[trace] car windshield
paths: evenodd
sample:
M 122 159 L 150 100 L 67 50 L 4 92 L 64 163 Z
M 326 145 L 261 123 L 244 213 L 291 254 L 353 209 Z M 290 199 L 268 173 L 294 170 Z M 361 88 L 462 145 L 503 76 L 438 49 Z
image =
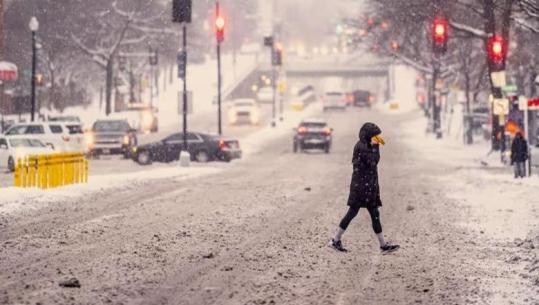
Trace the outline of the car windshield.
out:
M 40 141 L 36 139 L 10 139 L 9 142 L 12 147 L 45 147 L 45 145 Z
M 128 131 L 129 127 L 129 125 L 124 121 L 98 121 L 94 123 L 93 130 L 93 131 L 98 132 L 124 132 Z
M 327 124 L 322 122 L 304 122 L 299 126 L 309 128 L 323 128 L 327 126 Z

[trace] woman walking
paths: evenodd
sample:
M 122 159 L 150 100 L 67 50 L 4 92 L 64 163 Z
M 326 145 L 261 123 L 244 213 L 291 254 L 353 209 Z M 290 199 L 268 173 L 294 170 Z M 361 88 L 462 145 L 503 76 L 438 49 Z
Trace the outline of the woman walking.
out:
M 372 223 L 372 227 L 378 239 L 380 246 L 381 252 L 390 252 L 398 249 L 400 245 L 394 245 L 385 241 L 380 220 L 379 208 L 382 204 L 380 197 L 380 190 L 378 180 L 378 173 L 377 166 L 380 159 L 379 146 L 386 144 L 381 136 L 381 130 L 375 123 L 365 123 L 361 128 L 359 134 L 359 140 L 355 146 L 352 160 L 353 166 L 353 170 L 348 201 L 349 210 L 341 221 L 334 238 L 333 237 L 328 245 L 338 251 L 345 252 L 347 251 L 342 244 L 341 238 L 352 220 L 359 212 L 360 208 L 365 208 L 369 212 Z

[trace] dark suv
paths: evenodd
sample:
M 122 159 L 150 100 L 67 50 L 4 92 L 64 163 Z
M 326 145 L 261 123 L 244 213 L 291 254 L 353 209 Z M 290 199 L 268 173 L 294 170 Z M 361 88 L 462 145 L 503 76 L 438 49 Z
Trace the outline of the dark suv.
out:
M 293 139 L 293 149 L 294 153 L 308 149 L 321 149 L 325 151 L 325 153 L 329 153 L 332 145 L 332 135 L 333 129 L 328 126 L 326 121 L 319 119 L 309 119 L 301 122 L 298 127 L 294 129 L 296 132 Z
M 234 139 L 225 138 L 215 135 L 210 135 L 199 133 L 189 132 L 187 135 L 187 148 L 193 161 L 203 162 L 202 163 L 214 160 L 221 160 L 227 162 L 232 160 L 241 158 L 242 152 L 239 146 L 239 141 Z M 142 165 L 147 165 L 153 162 L 164 162 L 166 163 L 179 160 L 180 152 L 184 150 L 183 133 L 177 133 L 171 135 L 160 141 L 132 148 L 132 157 L 134 161 Z

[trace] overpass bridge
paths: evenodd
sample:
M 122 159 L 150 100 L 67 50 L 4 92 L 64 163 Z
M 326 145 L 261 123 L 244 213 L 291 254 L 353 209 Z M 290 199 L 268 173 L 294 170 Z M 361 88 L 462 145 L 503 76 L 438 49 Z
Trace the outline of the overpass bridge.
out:
M 302 85 L 313 85 L 321 93 L 325 90 L 336 90 L 351 91 L 361 89 L 374 91 L 380 100 L 389 98 L 392 89 L 391 61 L 368 54 L 357 54 L 355 55 L 331 55 L 308 58 L 292 57 L 286 57 L 283 66 L 279 68 L 280 77 L 286 79 L 287 86 Z M 244 97 L 254 97 L 253 85 L 262 86 L 264 78 L 272 78 L 273 68 L 268 61 L 259 61 L 250 72 L 245 74 L 243 78 L 225 92 L 225 99 L 232 99 Z

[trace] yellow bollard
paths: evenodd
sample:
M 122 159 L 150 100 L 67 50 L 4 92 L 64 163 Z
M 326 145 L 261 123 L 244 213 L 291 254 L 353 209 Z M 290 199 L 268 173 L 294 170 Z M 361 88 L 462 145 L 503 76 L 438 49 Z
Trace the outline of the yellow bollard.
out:
M 87 183 L 88 181 L 88 160 L 84 158 L 83 161 L 84 166 L 83 173 L 84 173 L 83 176 L 83 183 Z
M 22 169 L 21 160 L 19 157 L 16 162 L 14 177 L 14 186 L 17 187 L 21 187 L 22 185 L 22 179 L 21 175 Z
M 34 161 L 36 160 L 31 156 L 29 157 L 28 158 L 28 187 L 35 187 L 36 185 L 36 167 Z
M 27 166 L 27 158 L 25 157 L 21 159 L 19 159 L 21 168 L 21 187 L 26 188 L 27 186 L 28 167 Z

